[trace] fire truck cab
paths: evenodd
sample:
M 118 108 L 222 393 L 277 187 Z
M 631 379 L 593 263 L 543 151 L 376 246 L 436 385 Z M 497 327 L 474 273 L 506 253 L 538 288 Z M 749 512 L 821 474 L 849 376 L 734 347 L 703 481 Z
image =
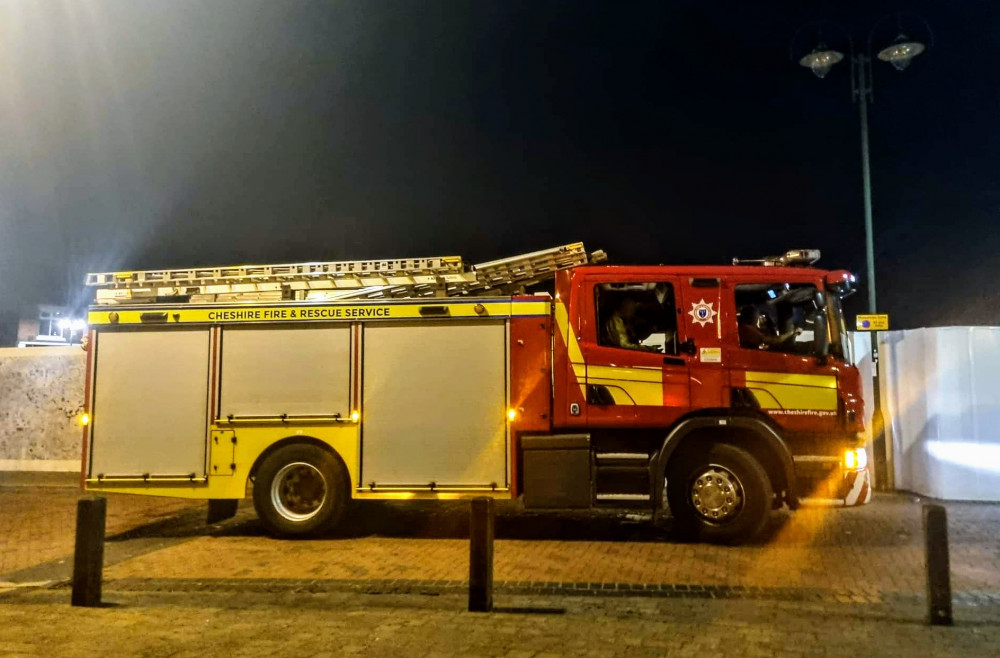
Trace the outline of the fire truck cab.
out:
M 351 500 L 491 497 L 519 499 L 532 509 L 638 508 L 672 519 L 677 530 L 704 541 L 744 541 L 761 531 L 772 509 L 810 499 L 844 506 L 866 503 L 872 496 L 861 435 L 863 413 L 859 375 L 853 365 L 839 299 L 853 289 L 850 273 L 806 267 L 819 253 L 791 252 L 784 257 L 728 266 L 608 266 L 576 244 L 467 268 L 454 258 L 116 273 L 87 277 L 100 291 L 90 314 L 83 472 L 86 489 L 207 499 L 217 518 L 233 511 L 249 490 L 260 519 L 277 536 L 311 535 L 339 521 Z M 552 281 L 550 292 L 523 295 L 523 287 Z
M 586 434 L 592 482 L 590 504 L 647 505 L 655 512 L 667 506 L 678 525 L 704 539 L 731 540 L 756 535 L 772 507 L 785 503 L 794 508 L 804 499 L 819 499 L 847 506 L 869 501 L 871 493 L 861 439 L 863 413 L 858 372 L 853 365 L 840 302 L 854 279 L 849 273 L 780 266 L 684 267 L 580 267 L 557 275 L 553 317 L 555 325 L 553 426 Z M 609 326 L 625 307 L 634 328 L 631 344 L 622 346 L 609 333 Z M 525 467 L 525 503 L 544 506 L 532 493 L 536 473 Z M 524 438 L 529 464 L 533 448 L 551 439 L 529 436 Z M 539 479 L 567 471 L 549 463 Z M 572 490 L 569 480 L 556 489 Z

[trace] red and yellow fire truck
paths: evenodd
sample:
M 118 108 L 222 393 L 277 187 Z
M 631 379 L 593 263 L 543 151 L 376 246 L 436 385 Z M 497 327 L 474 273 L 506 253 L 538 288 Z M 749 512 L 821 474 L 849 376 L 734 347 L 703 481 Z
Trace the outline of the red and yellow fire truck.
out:
M 231 514 L 250 488 L 257 514 L 273 534 L 291 536 L 314 533 L 339 521 L 352 500 L 491 497 L 523 500 L 524 507 L 544 509 L 642 508 L 672 518 L 677 529 L 706 541 L 742 541 L 760 532 L 772 509 L 812 499 L 850 506 L 870 500 L 859 373 L 854 366 L 839 300 L 854 287 L 851 274 L 811 267 L 820 254 L 809 250 L 728 266 L 612 266 L 575 244 L 469 267 L 458 257 L 126 272 L 87 275 L 98 296 L 90 312 L 83 473 L 87 490 L 208 499 L 216 517 Z

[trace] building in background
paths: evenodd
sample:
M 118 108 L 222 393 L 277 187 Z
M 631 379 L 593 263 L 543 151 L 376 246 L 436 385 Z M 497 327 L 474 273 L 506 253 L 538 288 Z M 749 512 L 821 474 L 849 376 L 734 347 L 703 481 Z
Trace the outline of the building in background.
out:
M 17 347 L 62 346 L 79 344 L 88 329 L 84 318 L 74 316 L 70 308 L 52 305 L 41 304 L 23 308 L 17 323 L 16 342 Z

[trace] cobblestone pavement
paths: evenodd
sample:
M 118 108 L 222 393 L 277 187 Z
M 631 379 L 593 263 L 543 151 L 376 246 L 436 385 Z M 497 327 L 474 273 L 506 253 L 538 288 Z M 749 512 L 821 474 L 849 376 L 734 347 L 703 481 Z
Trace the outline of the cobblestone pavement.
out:
M 76 503 L 84 495 L 77 486 L 0 486 L 0 581 L 4 581 L 4 575 L 54 560 L 67 559 L 73 551 L 76 517 Z M 204 502 L 194 502 L 177 499 L 139 496 L 108 495 L 106 534 L 111 536 L 145 525 L 173 517 L 179 512 L 194 506 L 204 507 Z
M 813 656 L 996 656 L 1000 640 L 1000 609 L 957 609 L 955 627 L 928 627 L 921 622 L 919 606 L 767 602 L 749 600 L 548 598 L 502 597 L 494 613 L 465 613 L 465 599 L 457 594 L 445 596 L 219 592 L 185 593 L 111 593 L 112 606 L 94 609 L 69 608 L 67 589 L 20 592 L 0 597 L 0 653 L 11 656 L 72 656 L 94 654 L 191 657 L 207 655 L 386 656 L 496 656 L 523 657 L 590 656 L 700 656 L 724 654 L 728 657 Z
M 808 508 L 776 515 L 767 535 L 758 545 L 730 547 L 679 543 L 641 518 L 529 513 L 510 505 L 499 507 L 494 575 L 499 585 L 513 591 L 537 591 L 555 588 L 599 589 L 624 585 L 651 587 L 700 586 L 728 593 L 761 590 L 819 591 L 866 601 L 879 601 L 890 595 L 920 595 L 924 587 L 921 505 L 911 495 L 880 495 L 872 505 L 852 509 Z M 468 575 L 467 504 L 359 504 L 343 528 L 322 539 L 291 541 L 268 538 L 247 504 L 233 521 L 207 529 L 202 523 L 204 503 L 161 498 L 113 496 L 109 497 L 107 582 L 135 588 L 151 579 L 166 583 L 190 580 L 363 582 L 382 591 L 409 591 L 430 586 L 439 589 L 460 586 Z M 69 576 L 67 559 L 72 550 L 77 490 L 0 487 L 0 581 L 26 579 L 13 572 L 50 559 L 67 562 L 55 578 Z M 948 503 L 953 591 L 964 596 L 1000 596 L 1000 505 Z M 144 540 L 150 546 L 140 551 L 116 550 Z
M 932 628 L 925 626 L 921 502 L 907 495 L 879 495 L 871 506 L 854 509 L 814 508 L 776 515 L 766 537 L 757 545 L 730 547 L 677 543 L 669 533 L 636 516 L 539 515 L 501 504 L 498 517 L 495 568 L 498 612 L 483 615 L 464 612 L 468 563 L 467 504 L 361 504 L 342 528 L 319 540 L 279 541 L 268 538 L 247 504 L 232 521 L 206 528 L 203 524 L 204 503 L 124 496 L 110 496 L 103 609 L 71 609 L 67 580 L 79 490 L 0 487 L 0 580 L 29 580 L 40 570 L 58 574 L 47 587 L 0 587 L 0 655 L 79 655 L 96 649 L 135 655 L 203 655 L 207 649 L 229 655 L 472 655 L 509 656 L 605 655 L 703 655 L 707 650 L 736 656 L 873 654 L 880 655 L 998 656 L 1000 643 L 1000 505 L 948 503 L 956 627 Z
M 878 600 L 893 594 L 919 595 L 924 589 L 924 556 L 920 506 L 911 496 L 880 496 L 873 505 L 854 509 L 812 508 L 777 516 L 768 538 L 758 545 L 729 547 L 679 543 L 645 523 L 614 518 L 600 520 L 510 512 L 499 516 L 495 549 L 495 579 L 506 585 L 581 584 L 695 585 L 729 589 L 749 588 L 823 590 Z M 408 584 L 447 586 L 462 582 L 467 577 L 468 549 L 465 505 L 419 510 L 381 505 L 362 510 L 341 535 L 317 540 L 284 541 L 269 539 L 247 512 L 222 530 L 198 536 L 170 548 L 146 554 L 106 569 L 106 578 L 134 581 L 145 579 L 273 579 L 337 581 L 361 580 L 396 587 Z M 953 591 L 959 593 L 1000 595 L 1000 505 L 948 503 Z

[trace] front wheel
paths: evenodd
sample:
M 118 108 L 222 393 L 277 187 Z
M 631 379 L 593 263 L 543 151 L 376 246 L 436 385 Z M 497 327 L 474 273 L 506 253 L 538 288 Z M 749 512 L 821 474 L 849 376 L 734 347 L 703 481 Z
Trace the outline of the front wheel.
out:
M 699 453 L 690 452 L 679 456 L 668 465 L 666 487 L 667 499 L 676 528 L 683 534 L 697 540 L 718 543 L 735 543 L 752 539 L 762 530 L 767 521 L 772 504 L 773 490 L 769 477 L 758 461 L 747 451 L 736 446 L 718 443 Z
M 308 536 L 336 524 L 344 514 L 349 494 L 347 483 L 348 477 L 341 462 L 327 450 L 311 444 L 296 444 L 282 447 L 266 457 L 258 469 L 254 480 L 253 499 L 258 516 L 273 534 L 286 537 Z

